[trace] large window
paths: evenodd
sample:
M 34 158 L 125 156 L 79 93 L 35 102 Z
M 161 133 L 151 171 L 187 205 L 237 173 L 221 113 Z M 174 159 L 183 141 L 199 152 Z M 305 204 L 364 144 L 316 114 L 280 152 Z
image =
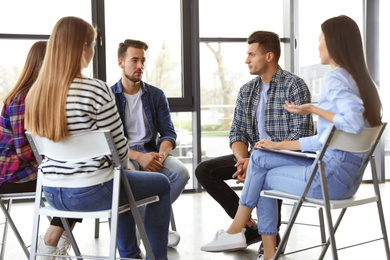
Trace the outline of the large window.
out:
M 203 155 L 203 160 L 231 153 L 228 137 L 234 110 L 237 94 L 241 86 L 255 76 L 249 74 L 248 66 L 245 64 L 247 47 L 246 39 L 252 32 L 260 30 L 274 31 L 283 39 L 283 1 L 266 1 L 250 0 L 240 1 L 240 5 L 235 0 L 221 0 L 215 1 L 199 0 L 199 9 L 200 59 L 201 116 L 201 130 L 202 134 L 201 143 Z M 283 53 L 279 64 L 284 67 Z M 272 12 L 258 12 L 254 10 L 272 10 Z M 224 9 L 220 12 L 214 12 L 214 11 Z
M 0 34 L 1 36 L 0 43 L 0 102 L 2 103 L 4 97 L 14 85 L 24 64 L 28 51 L 35 41 L 40 39 L 43 40 L 48 38 L 56 22 L 61 18 L 65 16 L 77 16 L 91 22 L 91 2 L 74 0 L 64 1 L 38 0 L 36 1 L 24 0 L 16 0 L 12 1 L 0 1 Z M 86 73 L 92 75 L 90 67 Z
M 383 108 L 383 122 L 390 122 L 390 103 L 386 101 L 390 94 L 390 79 L 388 76 L 390 69 L 389 59 L 390 55 L 390 50 L 388 46 L 390 41 L 390 37 L 388 33 L 388 26 L 390 23 L 390 17 L 387 11 L 390 10 L 390 1 L 381 0 L 380 3 L 379 23 L 380 47 L 379 51 L 380 55 L 380 85 L 379 85 L 381 96 Z M 385 159 L 387 167 L 390 167 L 390 128 L 388 125 L 385 134 Z M 386 179 L 390 179 L 390 175 L 389 170 L 387 170 Z
M 143 41 L 148 44 L 149 49 L 146 53 L 147 59 L 143 80 L 157 87 L 161 88 L 168 97 L 182 97 L 181 44 L 180 0 L 169 0 L 165 1 L 157 0 L 145 0 L 141 1 L 131 0 L 123 0 L 119 1 L 105 1 L 106 38 L 107 83 L 111 86 L 117 82 L 121 77 L 121 70 L 118 66 L 117 57 L 118 44 L 126 39 L 134 39 Z
M 326 20 L 332 17 L 340 15 L 347 15 L 356 21 L 363 35 L 364 32 L 363 27 L 363 1 L 349 0 L 330 0 L 322 3 L 320 8 L 318 8 L 319 2 L 310 0 L 300 0 L 299 3 L 298 17 L 299 31 L 298 37 L 299 59 L 299 74 L 305 81 L 311 92 L 313 102 L 318 102 L 322 83 L 322 78 L 325 72 L 329 70 L 331 66 L 325 66 L 320 64 L 319 54 L 318 50 L 319 36 L 321 32 L 321 24 Z

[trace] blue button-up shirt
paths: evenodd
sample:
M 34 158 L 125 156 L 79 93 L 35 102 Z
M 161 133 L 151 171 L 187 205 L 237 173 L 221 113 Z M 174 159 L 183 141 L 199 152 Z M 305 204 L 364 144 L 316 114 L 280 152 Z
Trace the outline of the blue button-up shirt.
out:
M 351 133 L 360 133 L 365 126 L 365 123 L 363 115 L 364 111 L 363 101 L 360 97 L 360 93 L 355 81 L 353 78 L 345 69 L 338 66 L 334 69 L 327 72 L 324 76 L 320 98 L 318 107 L 324 110 L 334 113 L 333 123 L 337 129 Z M 302 151 L 318 151 L 322 146 L 323 139 L 328 135 L 329 128 L 332 128 L 332 123 L 319 116 L 317 125 L 318 135 L 299 139 L 300 146 Z
M 171 119 L 169 105 L 166 97 L 163 91 L 153 86 L 141 81 L 141 89 L 142 93 L 141 96 L 142 104 L 147 121 L 148 126 L 151 132 L 151 138 L 144 145 L 143 150 L 149 152 L 158 152 L 160 143 L 165 140 L 170 141 L 173 145 L 173 150 L 176 146 L 176 138 L 177 136 Z M 124 128 L 124 134 L 129 139 L 126 127 L 126 107 L 127 101 L 123 93 L 121 79 L 116 84 L 111 87 L 116 99 L 116 102 L 118 109 Z

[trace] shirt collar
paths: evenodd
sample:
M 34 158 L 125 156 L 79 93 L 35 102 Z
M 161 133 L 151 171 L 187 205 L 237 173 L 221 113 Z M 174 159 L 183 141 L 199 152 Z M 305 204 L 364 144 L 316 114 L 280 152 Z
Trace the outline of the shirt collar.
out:
M 117 88 L 115 89 L 115 93 L 123 93 L 122 77 L 117 83 Z M 142 80 L 141 82 L 141 86 L 142 92 L 141 96 L 142 95 L 146 92 L 147 92 L 147 90 L 145 86 L 145 84 Z

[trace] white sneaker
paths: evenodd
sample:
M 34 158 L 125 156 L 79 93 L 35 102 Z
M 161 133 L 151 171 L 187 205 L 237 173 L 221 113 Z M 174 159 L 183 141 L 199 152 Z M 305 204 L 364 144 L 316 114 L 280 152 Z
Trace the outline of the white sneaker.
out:
M 71 248 L 71 243 L 69 239 L 61 236 L 61 237 L 57 245 L 58 250 L 60 255 L 68 255 L 68 253 Z
M 264 260 L 264 256 L 262 254 L 258 254 L 257 259 L 258 260 Z
M 203 251 L 214 252 L 229 251 L 233 251 L 245 249 L 247 246 L 245 235 L 245 228 L 243 228 L 241 232 L 236 234 L 229 234 L 227 233 L 223 230 L 218 230 L 215 236 L 214 240 L 202 246 L 201 249 Z
M 168 235 L 168 244 L 167 246 L 171 248 L 177 246 L 179 244 L 180 240 L 180 235 L 175 231 L 173 231 L 169 230 Z
M 38 240 L 37 251 L 38 254 L 48 254 L 59 255 L 59 249 L 57 248 L 52 248 L 46 245 L 44 241 L 44 236 L 39 236 Z M 53 260 L 57 257 L 47 256 L 38 256 L 37 259 L 40 260 Z

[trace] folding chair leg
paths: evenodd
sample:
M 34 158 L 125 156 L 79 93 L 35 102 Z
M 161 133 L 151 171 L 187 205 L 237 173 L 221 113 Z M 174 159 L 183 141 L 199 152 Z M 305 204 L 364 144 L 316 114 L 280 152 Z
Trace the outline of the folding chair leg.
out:
M 38 213 L 38 211 L 37 210 L 35 214 L 34 212 L 34 218 L 32 235 L 32 239 L 30 251 L 30 255 L 29 259 L 31 260 L 35 260 L 36 259 L 37 245 L 38 234 L 40 217 Z
M 8 230 L 8 226 L 9 224 L 14 233 L 26 256 L 28 259 L 30 255 L 30 254 L 19 232 L 10 215 L 11 205 L 12 207 L 12 202 L 10 199 L 8 202 L 8 206 L 6 209 L 3 203 L 0 203 L 1 208 L 4 214 L 6 219 L 5 224 L 4 231 L 2 249 L 1 254 L 2 260 L 4 254 L 5 248 L 6 238 Z
M 334 234 L 336 233 L 339 226 L 343 217 L 345 214 L 347 208 L 343 208 L 345 209 L 342 209 L 336 222 L 333 228 L 334 232 Z M 330 239 L 328 239 L 323 247 L 321 254 L 319 258 L 319 259 L 323 259 L 324 258 L 328 248 L 330 244 Z
M 314 179 L 314 174 L 312 174 L 309 179 L 308 179 L 304 189 L 301 196 L 299 200 L 294 207 L 293 211 L 290 217 L 290 220 L 280 243 L 277 249 L 273 259 L 278 259 L 285 247 L 287 242 L 287 240 L 291 232 L 293 224 L 295 223 L 298 213 L 302 205 L 312 183 Z M 318 169 L 318 165 L 316 164 L 315 168 L 312 170 L 315 171 Z
M 276 251 L 273 259 L 275 260 L 279 258 L 282 253 L 284 253 L 285 247 L 286 249 L 287 242 L 291 232 L 293 225 L 294 224 L 298 214 L 299 210 L 300 209 L 302 205 L 302 201 L 297 202 L 299 203 L 294 203 L 293 209 L 287 226 L 285 231 L 280 242 Z
M 6 243 L 6 239 L 8 231 L 8 219 L 5 215 L 4 220 L 3 236 L 1 246 L 0 259 L 3 260 L 4 258 Z M 9 209 L 9 200 L 7 203 L 7 209 Z M 2 207 L 3 209 L 3 204 Z
M 0 259 L 3 260 L 4 258 L 5 251 L 6 245 L 6 241 L 8 230 L 8 219 L 5 215 L 4 221 L 3 236 L 1 246 Z M 7 209 L 9 209 L 10 201 L 8 201 L 7 204 Z M 3 209 L 3 205 L 1 205 L 2 207 Z
M 378 198 L 377 203 L 378 212 L 380 220 L 381 227 L 384 243 L 387 259 L 390 259 L 390 254 L 389 243 L 386 226 L 385 227 L 385 222 L 383 210 L 381 197 L 379 187 L 377 174 L 376 167 L 375 157 L 371 157 L 370 163 L 374 186 L 375 194 L 376 194 Z
M 320 170 L 321 183 L 322 191 L 325 207 L 325 211 L 329 232 L 329 236 L 330 242 L 332 249 L 333 260 L 338 260 L 337 249 L 335 239 L 333 226 L 330 208 L 329 198 L 324 167 L 324 165 L 322 161 L 319 166 Z
M 321 237 L 321 243 L 324 244 L 326 243 L 326 239 L 325 226 L 324 217 L 323 208 L 319 208 L 318 211 L 319 218 L 319 222 Z
M 95 233 L 94 238 L 96 238 L 94 239 L 99 238 L 100 228 L 100 219 L 96 218 L 98 219 L 95 219 Z
M 171 224 L 171 228 L 173 231 L 177 231 L 174 217 L 173 210 L 172 208 L 171 211 L 170 220 Z
M 63 225 L 69 240 L 70 241 L 74 252 L 77 257 L 77 259 L 79 259 L 83 260 L 83 257 L 82 259 L 81 254 L 78 246 L 76 242 L 68 222 L 67 219 L 61 218 L 61 221 Z
M 386 229 L 384 215 L 382 205 L 380 198 L 379 199 L 377 203 L 378 211 L 381 224 L 381 226 L 383 237 L 385 249 L 387 259 L 390 259 L 390 253 L 388 237 Z
M 123 183 L 124 189 L 124 190 L 128 199 L 132 214 L 139 231 L 143 242 L 148 259 L 153 260 L 155 260 L 155 258 L 146 233 L 141 216 L 140 215 L 137 207 L 135 201 L 133 194 L 131 192 L 130 186 L 123 172 L 121 172 L 121 180 L 123 177 L 122 185 Z

